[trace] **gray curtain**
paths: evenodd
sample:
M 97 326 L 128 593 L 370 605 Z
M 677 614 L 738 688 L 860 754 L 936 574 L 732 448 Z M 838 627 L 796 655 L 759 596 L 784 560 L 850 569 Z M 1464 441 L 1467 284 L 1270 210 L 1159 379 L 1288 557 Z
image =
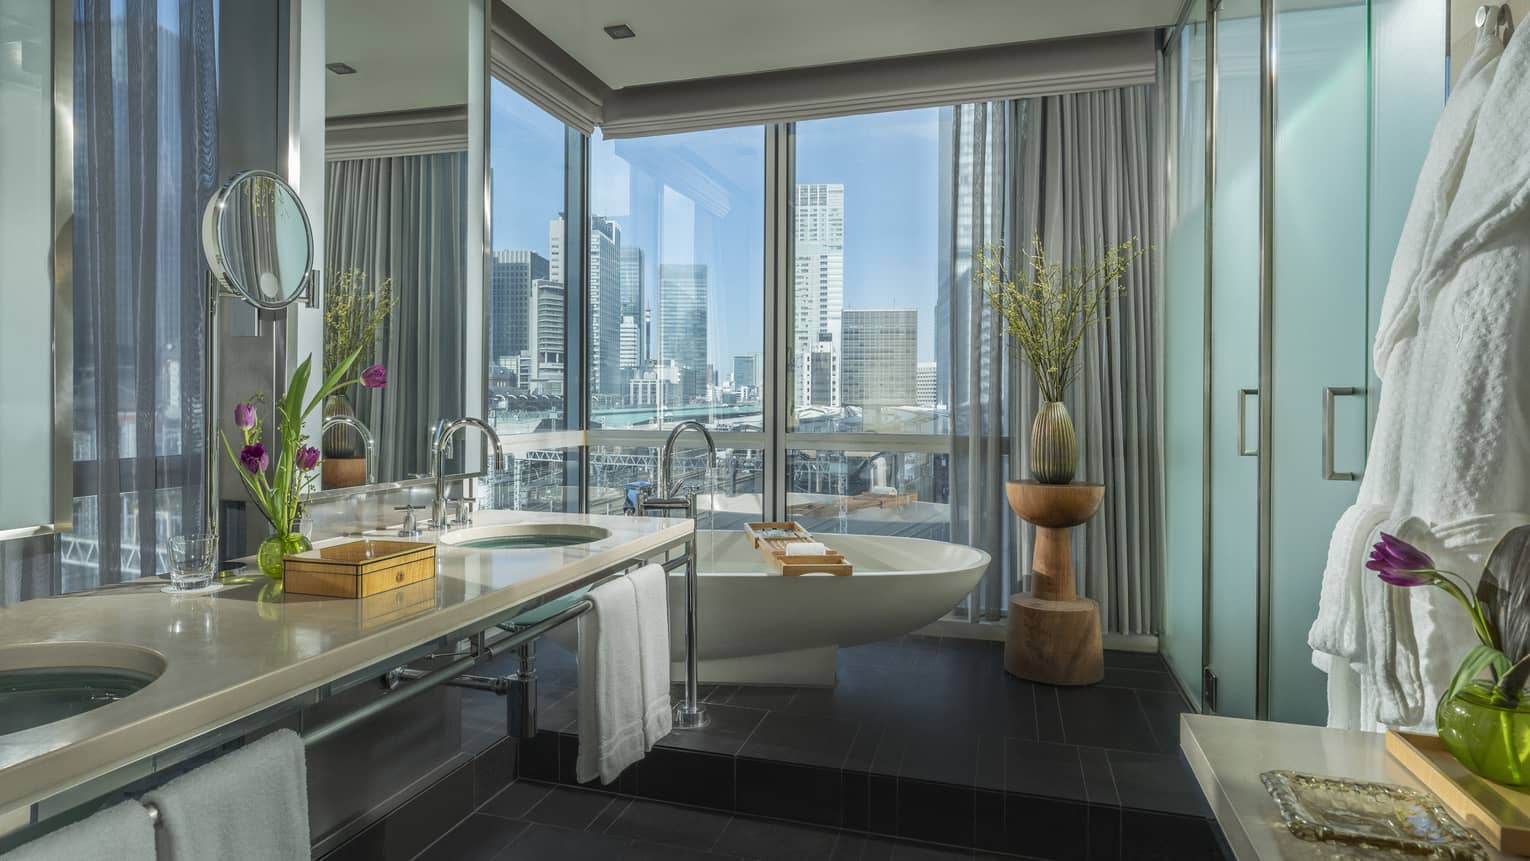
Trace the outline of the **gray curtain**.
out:
M 363 271 L 372 285 L 391 278 L 396 305 L 381 333 L 376 360 L 388 368 L 388 387 L 376 391 L 359 388 L 352 395 L 357 416 L 372 430 L 378 442 L 378 478 L 392 481 L 428 471 L 428 441 L 435 420 L 462 416 L 464 411 L 467 175 L 467 154 L 459 151 L 419 155 L 341 160 L 328 163 L 326 196 L 325 249 L 328 271 Z
M 991 315 L 970 288 L 971 251 L 1001 239 L 1009 250 L 1023 249 L 1035 235 L 1066 268 L 1097 262 L 1107 248 L 1136 237 L 1143 246 L 1159 245 L 1159 218 L 1153 195 L 1153 88 L 1142 86 L 958 108 L 953 129 L 957 175 L 970 171 L 971 181 L 954 183 L 957 213 L 968 212 L 967 225 L 958 224 L 953 265 L 953 313 L 955 454 L 954 474 L 966 477 L 965 498 L 952 504 L 956 535 L 990 551 L 997 562 L 968 603 L 972 616 L 997 619 L 1028 566 L 1030 530 L 1003 506 L 1002 477 L 1026 474 L 1030 425 L 1040 400 L 1029 371 L 1009 354 Z M 1159 455 L 1154 310 L 1160 285 L 1152 259 L 1142 259 L 1129 272 L 1107 319 L 1087 336 L 1081 355 L 1082 371 L 1066 400 L 1080 439 L 1080 479 L 1105 483 L 1105 498 L 1097 517 L 1073 532 L 1079 592 L 1100 602 L 1105 631 L 1122 634 L 1156 634 L 1161 573 L 1161 464 Z M 1007 432 L 1009 457 L 1003 456 L 1000 435 Z
M 0 550 L 0 604 L 165 572 L 168 538 L 201 529 L 204 464 L 202 453 L 204 329 L 207 289 L 199 236 L 200 211 L 217 183 L 216 38 L 213 0 L 124 5 L 103 0 L 74 0 L 73 217 L 70 230 L 58 236 L 72 251 L 74 370 L 74 528 L 70 533 L 6 543 Z

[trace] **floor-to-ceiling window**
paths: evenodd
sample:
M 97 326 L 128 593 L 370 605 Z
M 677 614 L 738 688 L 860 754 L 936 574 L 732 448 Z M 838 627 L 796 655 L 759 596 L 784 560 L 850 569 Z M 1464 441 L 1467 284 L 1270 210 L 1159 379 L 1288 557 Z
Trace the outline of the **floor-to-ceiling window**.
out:
M 905 534 L 944 539 L 949 533 L 949 431 L 946 399 L 950 349 L 941 274 L 951 261 L 941 248 L 940 219 L 952 217 L 942 182 L 942 129 L 949 124 L 949 112 L 934 108 L 801 122 L 795 125 L 795 179 L 789 192 L 792 215 L 791 317 L 789 342 L 791 378 L 783 393 L 790 401 L 786 454 L 787 516 L 816 531 Z
M 761 516 L 764 473 L 765 323 L 764 247 L 765 131 L 759 126 L 611 141 L 597 133 L 591 140 L 587 260 L 589 425 L 589 511 L 620 511 L 629 504 L 629 489 L 657 476 L 659 447 L 672 427 L 683 420 L 697 420 L 714 433 L 718 447 L 716 469 L 708 479 L 700 434 L 689 434 L 675 456 L 673 478 L 701 489 L 719 527 Z M 560 238 L 567 232 L 561 219 L 548 228 Z
M 508 449 L 504 474 L 496 477 L 496 505 L 523 510 L 578 510 L 578 449 L 565 434 L 581 427 L 582 364 L 578 349 L 579 267 L 567 265 L 568 246 L 561 228 L 572 199 L 578 205 L 582 136 L 496 79 L 490 89 L 491 242 L 486 303 L 487 415 Z

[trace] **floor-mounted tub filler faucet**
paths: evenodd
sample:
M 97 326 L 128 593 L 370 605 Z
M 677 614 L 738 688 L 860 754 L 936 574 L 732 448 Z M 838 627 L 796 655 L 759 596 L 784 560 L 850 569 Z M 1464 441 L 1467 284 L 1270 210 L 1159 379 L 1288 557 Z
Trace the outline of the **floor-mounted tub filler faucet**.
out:
M 321 429 L 321 438 L 331 429 L 338 426 L 345 426 L 354 430 L 360 437 L 363 444 L 365 463 L 365 480 L 367 485 L 376 484 L 376 456 L 375 439 L 366 425 L 354 416 L 339 414 L 324 417 Z
M 500 439 L 492 428 L 482 420 L 470 416 L 453 420 L 442 419 L 437 425 L 431 445 L 431 467 L 435 482 L 435 489 L 430 528 L 444 530 L 447 524 L 447 511 L 448 501 L 445 494 L 445 450 L 453 434 L 462 429 L 472 427 L 482 431 L 489 443 L 493 459 L 491 465 L 492 470 L 497 471 L 504 468 L 503 452 Z
M 708 452 L 708 467 L 715 467 L 716 449 L 714 441 L 706 427 L 696 420 L 685 420 L 674 426 L 662 449 L 654 489 L 661 496 L 640 495 L 640 511 L 645 514 L 651 513 L 667 516 L 679 511 L 693 521 L 693 533 L 686 546 L 687 561 L 685 570 L 686 602 L 685 652 L 686 668 L 686 688 L 684 701 L 676 705 L 674 711 L 674 729 L 695 729 L 707 726 L 709 722 L 699 698 L 698 681 L 699 677 L 697 640 L 698 580 L 697 542 L 694 531 L 696 515 L 696 496 L 694 492 L 682 493 L 684 482 L 673 479 L 673 453 L 677 439 L 686 430 L 699 431 L 705 439 Z

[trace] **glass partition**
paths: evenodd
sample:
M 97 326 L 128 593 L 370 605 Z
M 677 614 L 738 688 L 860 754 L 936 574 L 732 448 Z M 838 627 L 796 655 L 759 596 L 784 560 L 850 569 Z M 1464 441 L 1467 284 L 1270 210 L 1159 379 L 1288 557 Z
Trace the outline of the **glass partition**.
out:
M 1164 189 L 1167 219 L 1163 258 L 1167 312 L 1164 324 L 1165 534 L 1175 537 L 1165 545 L 1166 574 L 1162 649 L 1175 673 L 1198 702 L 1201 694 L 1203 656 L 1202 605 L 1204 595 L 1202 551 L 1205 490 L 1204 334 L 1206 309 L 1205 206 L 1206 145 L 1206 24 L 1202 21 L 1188 23 L 1168 50 L 1163 91 L 1168 148 Z

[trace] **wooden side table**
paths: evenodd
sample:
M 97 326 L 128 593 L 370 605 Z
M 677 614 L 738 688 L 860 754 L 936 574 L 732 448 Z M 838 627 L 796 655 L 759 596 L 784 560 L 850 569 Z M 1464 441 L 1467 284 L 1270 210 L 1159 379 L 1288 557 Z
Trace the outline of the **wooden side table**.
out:
M 1100 613 L 1096 601 L 1076 595 L 1069 529 L 1090 519 L 1103 501 L 1103 484 L 1076 483 L 1057 485 L 1029 481 L 1007 481 L 1006 490 L 1011 508 L 1023 519 L 1037 527 L 1032 563 L 1033 591 L 1011 596 L 1004 668 L 1016 677 L 1056 685 L 1085 685 L 1099 682 L 1104 676 Z

